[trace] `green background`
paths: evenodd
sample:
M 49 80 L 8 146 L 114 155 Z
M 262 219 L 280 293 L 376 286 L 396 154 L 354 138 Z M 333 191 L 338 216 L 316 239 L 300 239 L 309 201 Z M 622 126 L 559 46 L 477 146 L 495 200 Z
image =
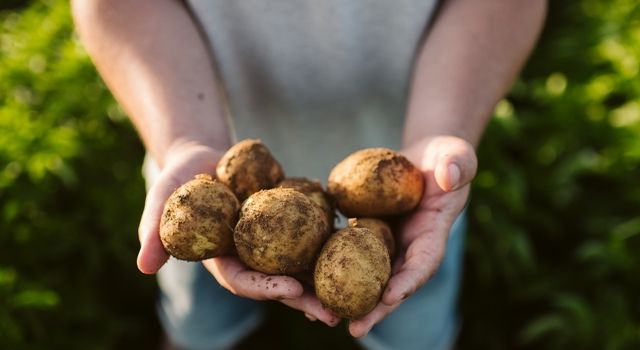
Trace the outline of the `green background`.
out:
M 480 168 L 473 189 L 461 305 L 463 320 L 459 349 L 640 349 L 640 199 L 640 7 L 635 0 L 551 1 L 547 23 L 539 45 L 509 96 L 499 103 L 479 151 Z M 144 198 L 144 186 L 139 170 L 144 151 L 129 121 L 110 96 L 73 33 L 67 1 L 3 1 L 0 7 L 0 347 L 10 349 L 85 349 L 156 348 L 163 338 L 154 313 L 156 290 L 154 278 L 140 274 L 135 267 L 137 225 Z M 270 303 L 269 322 L 243 344 L 242 348 L 355 348 L 342 325 L 332 330 L 307 321 L 301 314 Z

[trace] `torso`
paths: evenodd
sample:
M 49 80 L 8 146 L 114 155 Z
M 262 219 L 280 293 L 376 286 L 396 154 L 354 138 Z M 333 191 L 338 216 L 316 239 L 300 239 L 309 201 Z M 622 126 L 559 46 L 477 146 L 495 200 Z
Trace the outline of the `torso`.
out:
M 436 0 L 364 1 L 327 0 L 323 1 L 301 0 L 261 1 L 255 0 L 231 1 L 189 0 L 190 5 L 212 44 L 214 55 L 228 98 L 237 139 L 258 138 L 264 141 L 291 176 L 305 176 L 325 180 L 332 166 L 351 152 L 365 147 L 382 146 L 396 149 L 400 148 L 405 105 L 414 56 L 426 27 L 436 7 Z

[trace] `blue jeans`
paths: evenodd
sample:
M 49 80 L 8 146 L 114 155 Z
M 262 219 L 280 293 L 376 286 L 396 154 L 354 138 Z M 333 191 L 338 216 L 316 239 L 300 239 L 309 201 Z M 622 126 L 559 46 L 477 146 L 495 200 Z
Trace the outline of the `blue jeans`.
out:
M 221 349 L 230 348 L 257 327 L 264 317 L 264 311 L 260 302 L 236 297 L 220 286 L 201 264 L 171 260 L 157 273 L 161 294 L 158 306 L 158 311 L 161 322 L 166 332 L 174 343 L 187 349 Z M 464 214 L 461 214 L 452 227 L 445 257 L 436 275 L 398 308 L 372 329 L 369 335 L 359 340 L 361 345 L 368 349 L 449 349 L 453 347 L 458 330 L 457 301 L 460 282 L 466 221 Z

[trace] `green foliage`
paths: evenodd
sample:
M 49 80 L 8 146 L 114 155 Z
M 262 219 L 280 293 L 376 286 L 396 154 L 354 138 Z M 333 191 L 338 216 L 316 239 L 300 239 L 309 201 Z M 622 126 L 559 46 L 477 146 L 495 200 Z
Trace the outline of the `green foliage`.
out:
M 0 343 L 2 348 L 77 348 L 82 349 L 115 348 L 124 342 L 136 344 L 157 336 L 157 324 L 153 317 L 153 281 L 142 277 L 135 269 L 136 229 L 144 193 L 139 167 L 143 152 L 136 135 L 97 76 L 91 63 L 73 35 L 67 2 L 36 2 L 21 13 L 4 13 L 0 19 L 0 182 Z
M 469 212 L 471 218 L 462 301 L 463 324 L 460 349 L 640 349 L 640 260 L 640 185 L 640 82 L 637 78 L 640 64 L 640 8 L 634 0 L 584 0 L 577 2 L 551 1 L 548 23 L 538 48 L 511 94 L 500 103 L 479 151 L 480 167 Z M 143 152 L 137 136 L 105 88 L 73 34 L 67 1 L 36 1 L 26 9 L 0 14 L 0 342 L 2 348 L 88 349 L 150 347 L 161 337 L 153 312 L 154 280 L 141 276 L 135 269 L 136 228 L 145 195 L 139 169 Z M 335 344 L 347 340 L 343 330 L 334 339 L 325 328 L 303 328 L 300 314 L 276 309 L 280 316 L 274 329 L 296 329 L 287 346 L 316 336 L 312 344 Z
M 640 62 L 640 8 L 635 1 L 620 0 L 610 1 L 584 0 L 580 2 L 550 2 L 548 23 L 540 44 L 525 71 L 509 96 L 498 105 L 495 119 L 489 128 L 479 151 L 480 169 L 474 187 L 463 300 L 464 328 L 461 341 L 464 348 L 511 349 L 515 348 L 548 349 L 628 349 L 640 347 L 640 257 L 640 185 L 640 82 L 637 78 Z

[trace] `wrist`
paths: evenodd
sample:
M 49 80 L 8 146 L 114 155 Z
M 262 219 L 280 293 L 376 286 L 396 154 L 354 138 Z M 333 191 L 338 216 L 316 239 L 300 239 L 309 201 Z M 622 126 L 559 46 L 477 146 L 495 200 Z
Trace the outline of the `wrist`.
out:
M 430 106 L 416 106 L 415 103 L 408 106 L 403 136 L 403 145 L 406 147 L 420 142 L 424 139 L 431 139 L 441 137 L 457 137 L 469 143 L 476 149 L 492 113 L 485 113 L 479 110 L 461 108 L 447 103 L 441 102 Z
M 404 143 L 402 153 L 417 166 L 423 170 L 431 170 L 435 169 L 437 163 L 444 158 L 450 158 L 450 155 L 457 154 L 466 154 L 475 159 L 476 153 L 473 144 L 464 138 L 454 135 L 439 134 L 441 135 L 428 135 L 413 141 L 412 143 Z
M 477 125 L 470 121 L 465 126 L 463 121 L 452 120 L 448 122 L 442 121 L 430 121 L 432 122 L 420 121 L 418 122 L 414 119 L 408 121 L 405 127 L 403 135 L 402 143 L 405 148 L 421 143 L 426 144 L 426 140 L 432 140 L 447 137 L 453 137 L 461 139 L 467 142 L 476 148 L 481 138 L 485 125 Z M 420 132 L 423 130 L 428 130 L 428 132 Z
M 226 150 L 226 148 L 212 146 L 212 145 L 191 139 L 177 139 L 168 146 L 162 158 L 159 162 L 160 168 L 162 168 L 166 165 L 180 160 L 187 156 L 196 154 L 206 155 L 216 162 L 223 155 Z

